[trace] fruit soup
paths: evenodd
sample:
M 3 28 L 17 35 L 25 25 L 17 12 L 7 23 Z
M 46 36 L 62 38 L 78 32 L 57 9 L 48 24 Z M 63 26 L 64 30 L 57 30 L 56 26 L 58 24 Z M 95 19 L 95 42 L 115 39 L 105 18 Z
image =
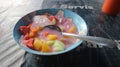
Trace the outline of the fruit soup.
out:
M 43 28 L 48 25 L 53 25 L 57 26 L 62 30 L 60 31 L 69 33 L 78 34 L 77 30 L 73 22 L 72 18 L 68 18 L 64 17 L 64 12 L 60 10 L 56 15 L 52 15 L 47 13 L 42 15 L 37 15 L 33 17 L 33 22 L 27 26 L 20 26 L 20 28 L 19 29 L 22 35 L 19 41 L 20 41 L 21 44 L 31 49 L 42 52 L 54 52 L 63 51 L 73 45 L 77 40 L 77 38 L 60 35 L 62 34 L 56 30 L 55 30 L 48 28 Z

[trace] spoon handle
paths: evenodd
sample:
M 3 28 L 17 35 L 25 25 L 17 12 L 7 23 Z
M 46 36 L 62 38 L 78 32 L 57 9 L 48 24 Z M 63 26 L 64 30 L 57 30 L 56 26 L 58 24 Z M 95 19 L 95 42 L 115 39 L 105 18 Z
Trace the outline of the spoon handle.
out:
M 117 46 L 115 42 L 109 39 L 100 37 L 88 36 L 83 36 L 69 33 L 63 33 L 65 32 L 61 33 L 66 36 L 73 36 L 78 38 L 82 40 L 88 41 L 89 42 L 94 43 L 98 45 L 105 46 L 112 48 L 116 46 Z

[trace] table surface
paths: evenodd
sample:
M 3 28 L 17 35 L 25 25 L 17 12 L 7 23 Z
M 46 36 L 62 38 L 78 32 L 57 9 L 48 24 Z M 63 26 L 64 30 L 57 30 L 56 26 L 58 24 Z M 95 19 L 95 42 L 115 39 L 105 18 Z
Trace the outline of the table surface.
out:
M 120 34 L 119 36 L 120 32 L 120 14 L 119 14 L 115 16 L 109 16 L 101 12 L 101 8 L 102 6 L 103 0 L 61 0 L 49 0 L 51 1 L 46 0 L 42 1 L 43 0 L 35 0 L 37 1 L 31 0 L 25 0 L 17 1 L 13 0 L 11 1 L 4 1 L 7 5 L 7 6 L 3 4 L 1 5 L 0 6 L 0 29 L 1 34 L 0 37 L 0 67 L 42 67 L 49 67 L 47 66 L 54 67 L 62 67 L 75 66 L 89 67 L 87 66 L 94 67 L 98 66 L 105 67 L 120 67 L 120 60 L 119 55 L 120 57 L 120 51 L 117 49 L 110 49 L 106 47 L 98 46 L 99 45 L 89 43 L 84 41 L 80 46 L 73 50 L 67 53 L 61 55 L 53 56 L 40 56 L 31 54 L 26 52 L 22 49 L 17 46 L 13 38 L 13 36 L 12 32 L 15 24 L 20 18 L 28 13 L 29 13 L 36 10 L 48 8 L 58 8 L 67 9 L 77 13 L 78 14 L 85 20 L 88 26 L 89 30 L 89 35 L 103 37 L 111 39 L 118 42 L 117 43 L 119 46 Z M 0 2 L 0 3 L 3 2 L 3 1 Z

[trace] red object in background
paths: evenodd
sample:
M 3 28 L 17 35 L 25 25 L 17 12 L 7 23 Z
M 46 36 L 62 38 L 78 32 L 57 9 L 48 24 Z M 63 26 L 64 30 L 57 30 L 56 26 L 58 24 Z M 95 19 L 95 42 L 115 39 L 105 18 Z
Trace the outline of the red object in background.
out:
M 103 5 L 102 8 L 102 12 L 109 15 L 117 15 L 120 11 L 120 0 L 105 0 Z

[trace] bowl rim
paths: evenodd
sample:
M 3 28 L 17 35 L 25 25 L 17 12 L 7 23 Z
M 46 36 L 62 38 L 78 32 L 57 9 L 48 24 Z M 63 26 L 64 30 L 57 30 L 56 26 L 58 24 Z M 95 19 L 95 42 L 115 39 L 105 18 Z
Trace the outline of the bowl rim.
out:
M 70 48 L 69 46 L 69 49 L 65 49 L 64 51 L 54 52 L 47 53 L 43 52 L 36 51 L 22 45 L 16 41 L 15 36 L 15 32 L 14 34 L 16 26 L 19 21 L 29 14 L 32 13 L 32 12 L 31 12 L 27 14 L 20 18 L 15 25 L 13 31 L 13 37 L 17 45 L 21 46 L 19 47 L 30 53 L 40 55 L 56 55 L 65 53 L 70 51 L 74 49 L 80 45 L 80 44 L 84 41 L 80 40 L 72 45 L 74 45 L 75 46 Z M 84 35 L 86 36 L 88 33 L 88 28 L 87 24 L 83 18 L 79 15 L 76 13 L 72 11 L 67 9 L 53 8 L 49 8 L 47 9 L 42 9 L 34 11 L 33 12 L 50 10 L 56 10 L 60 11 L 58 10 L 68 11 L 75 14 L 75 15 L 80 16 L 78 17 L 82 20 L 86 27 L 86 33 Z

